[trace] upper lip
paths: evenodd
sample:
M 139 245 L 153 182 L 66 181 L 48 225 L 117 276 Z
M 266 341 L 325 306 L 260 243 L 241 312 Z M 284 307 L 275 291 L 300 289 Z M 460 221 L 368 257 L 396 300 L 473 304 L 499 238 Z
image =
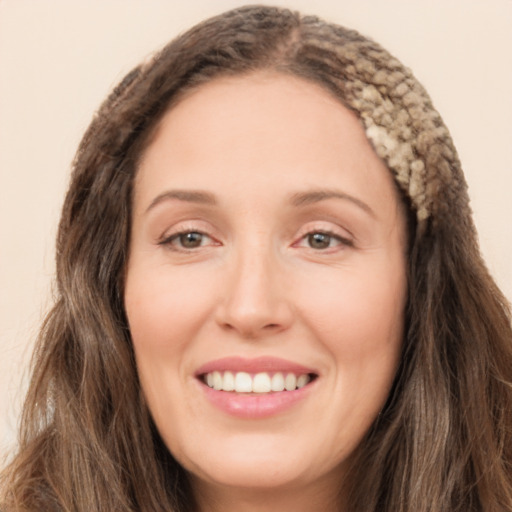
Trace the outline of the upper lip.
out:
M 253 374 L 263 372 L 268 372 L 275 373 L 279 372 L 288 373 L 293 373 L 297 375 L 308 374 L 319 374 L 313 369 L 305 366 L 288 360 L 274 357 L 266 356 L 255 358 L 246 358 L 235 356 L 222 358 L 208 362 L 201 366 L 195 373 L 196 377 L 215 371 L 224 372 L 224 371 L 239 372 L 245 372 Z

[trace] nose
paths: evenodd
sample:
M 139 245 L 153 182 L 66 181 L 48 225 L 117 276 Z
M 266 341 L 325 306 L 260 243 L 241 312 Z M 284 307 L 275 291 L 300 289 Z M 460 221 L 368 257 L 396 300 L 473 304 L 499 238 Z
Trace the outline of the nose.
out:
M 293 311 L 291 303 L 287 295 L 286 284 L 283 278 L 283 273 L 275 258 L 265 249 L 255 249 L 246 251 L 232 261 L 229 270 L 224 292 L 216 310 L 216 321 L 225 330 L 235 331 L 241 336 L 247 339 L 253 339 L 280 332 L 288 328 L 293 320 Z

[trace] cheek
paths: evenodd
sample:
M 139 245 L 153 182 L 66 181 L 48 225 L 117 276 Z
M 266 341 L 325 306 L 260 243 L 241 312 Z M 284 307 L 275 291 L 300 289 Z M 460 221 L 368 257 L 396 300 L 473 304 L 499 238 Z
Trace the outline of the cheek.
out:
M 383 274 L 370 270 L 363 272 L 356 271 L 340 273 L 340 280 L 318 281 L 315 290 L 297 292 L 303 296 L 303 317 L 307 319 L 310 329 L 316 332 L 318 339 L 329 353 L 335 369 L 335 387 L 339 396 L 343 398 L 340 410 L 341 415 L 352 407 L 368 418 L 378 412 L 386 399 L 398 366 L 402 346 L 406 287 L 404 273 L 398 272 L 394 275 L 388 271 Z
M 138 265 L 134 264 L 128 271 L 125 292 L 125 307 L 135 354 L 139 378 L 152 416 L 166 440 L 172 439 L 169 418 L 183 417 L 192 414 L 191 407 L 179 391 L 190 368 L 187 350 L 196 338 L 199 330 L 203 328 L 215 299 L 213 295 L 214 288 L 206 287 L 206 282 L 197 271 L 195 279 L 184 270 L 174 272 L 166 265 L 150 264 Z M 200 292 L 198 289 L 202 282 L 204 286 Z
M 300 297 L 301 311 L 303 315 L 316 330 L 322 332 L 325 340 L 348 340 L 343 345 L 353 349 L 356 356 L 362 351 L 373 351 L 386 344 L 396 342 L 397 338 L 401 339 L 403 327 L 406 290 L 406 284 L 403 272 L 390 273 L 388 268 L 386 273 L 380 274 L 379 270 L 357 269 L 345 272 L 332 273 L 324 279 L 316 277 L 314 288 L 310 286 L 303 287 L 295 292 L 295 296 Z
M 156 264 L 134 265 L 128 271 L 125 292 L 125 305 L 136 361 L 139 379 L 149 408 L 154 420 L 167 443 L 171 445 L 175 435 L 176 422 L 175 418 L 194 417 L 193 402 L 184 399 L 180 391 L 190 372 L 191 366 L 189 348 L 207 323 L 207 318 L 215 301 L 213 283 L 202 278 L 201 272 L 195 271 L 195 278 L 183 269 L 173 272 L 168 265 Z M 174 418 L 173 422 L 169 423 L 169 418 Z
M 144 270 L 135 267 L 129 270 L 125 294 L 125 305 L 132 338 L 136 352 L 140 355 L 152 355 L 158 358 L 167 355 L 171 356 L 183 349 L 202 324 L 202 320 L 207 316 L 214 301 L 213 290 L 206 289 L 211 280 L 203 280 L 196 275 L 194 279 L 185 272 L 172 272 L 166 267 L 154 266 Z

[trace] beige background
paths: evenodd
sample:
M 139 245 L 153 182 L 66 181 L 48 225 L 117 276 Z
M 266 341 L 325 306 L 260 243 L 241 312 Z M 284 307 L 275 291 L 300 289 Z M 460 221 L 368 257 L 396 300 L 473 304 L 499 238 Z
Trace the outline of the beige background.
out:
M 53 253 L 56 225 L 74 151 L 96 107 L 113 85 L 142 58 L 177 34 L 205 17 L 244 3 L 236 0 L 100 0 L 79 2 L 67 0 L 0 0 L 0 389 L 0 454 L 7 453 L 14 443 L 14 429 L 26 380 L 26 369 L 31 347 L 43 314 L 51 302 L 51 285 L 54 266 Z M 453 134 L 468 180 L 483 253 L 493 274 L 510 300 L 512 295 L 512 44 L 512 0 L 283 0 L 279 4 L 316 14 L 361 31 L 379 41 L 412 69 L 427 88 Z

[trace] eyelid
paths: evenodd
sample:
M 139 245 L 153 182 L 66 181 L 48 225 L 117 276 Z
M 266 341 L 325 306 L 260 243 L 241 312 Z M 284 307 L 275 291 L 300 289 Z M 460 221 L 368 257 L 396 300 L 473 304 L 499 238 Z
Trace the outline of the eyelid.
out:
M 211 236 L 199 230 L 194 229 L 192 230 L 186 229 L 184 230 L 180 230 L 164 236 L 158 242 L 159 245 L 163 245 L 170 244 L 174 240 L 178 238 L 183 235 L 190 233 L 197 233 L 204 237 L 214 240 Z
M 332 222 L 312 222 L 306 224 L 300 228 L 295 238 L 297 240 L 301 239 L 310 234 L 318 232 L 327 234 L 337 238 L 347 243 L 353 243 L 355 237 L 346 229 L 333 224 Z
M 178 223 L 170 229 L 166 230 L 156 241 L 157 245 L 166 246 L 171 246 L 173 241 L 182 235 L 189 233 L 198 233 L 214 242 L 214 243 L 205 244 L 206 246 L 221 245 L 218 239 L 212 233 L 213 230 L 203 226 L 205 223 L 201 221 L 186 221 Z M 195 249 L 191 249 L 175 247 L 175 250 L 188 252 Z M 204 245 L 199 247 L 205 247 Z
M 316 233 L 326 235 L 335 240 L 339 242 L 338 246 L 342 246 L 346 247 L 349 246 L 353 246 L 352 241 L 343 237 L 342 237 L 335 233 L 329 231 L 323 230 L 313 230 L 300 238 L 294 245 L 297 246 L 301 246 L 301 243 L 305 241 L 309 235 L 316 234 Z M 311 249 L 320 252 L 326 252 L 330 249 L 334 249 L 336 247 L 330 247 L 322 249 L 317 249 L 312 247 L 308 247 Z

